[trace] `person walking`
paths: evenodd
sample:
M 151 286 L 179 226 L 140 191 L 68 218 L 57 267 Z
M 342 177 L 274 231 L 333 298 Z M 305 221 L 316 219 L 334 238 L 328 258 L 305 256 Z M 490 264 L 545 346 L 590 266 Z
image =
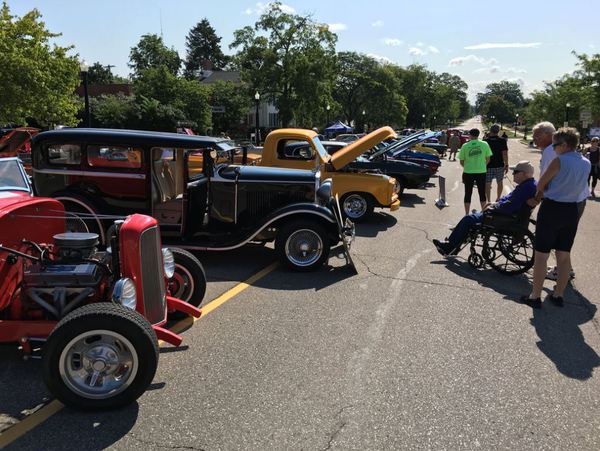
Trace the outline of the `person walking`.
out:
M 577 231 L 580 216 L 580 200 L 582 191 L 586 188 L 591 165 L 589 161 L 576 151 L 579 140 L 579 134 L 575 128 L 560 128 L 553 136 L 552 146 L 557 156 L 548 166 L 539 181 L 534 202 L 541 203 L 538 213 L 534 248 L 535 256 L 533 283 L 530 294 L 521 297 L 520 301 L 534 308 L 541 308 L 541 294 L 546 273 L 546 265 L 551 249 L 556 251 L 558 278 L 550 301 L 559 307 L 564 305 L 563 297 L 570 275 L 571 266 L 570 253 Z
M 469 130 L 470 141 L 466 142 L 460 149 L 458 154 L 458 158 L 463 169 L 463 174 L 462 179 L 465 186 L 464 204 L 465 210 L 465 214 L 469 215 L 473 187 L 476 183 L 481 205 L 481 211 L 485 209 L 487 200 L 485 190 L 487 166 L 492 155 L 492 151 L 487 143 L 478 139 L 480 131 L 476 128 Z
M 591 144 L 587 152 L 587 156 L 591 164 L 591 169 L 590 174 L 588 180 L 588 185 L 589 187 L 591 182 L 591 197 L 595 198 L 596 196 L 595 191 L 594 191 L 597 185 L 598 178 L 600 177 L 600 138 L 595 137 L 591 139 Z
M 448 136 L 445 130 L 442 130 L 440 134 L 438 139 L 439 143 L 444 145 L 447 146 L 448 142 Z M 442 157 L 446 158 L 446 153 L 447 147 L 443 149 Z
M 493 180 L 496 180 L 497 186 L 497 190 L 496 201 L 502 197 L 503 189 L 504 189 L 503 182 L 504 177 L 508 170 L 508 150 L 507 141 L 498 136 L 501 127 L 497 124 L 493 124 L 490 128 L 489 135 L 485 140 L 492 150 L 492 155 L 487 166 L 486 183 L 486 198 L 491 202 L 491 188 Z
M 449 150 L 450 154 L 449 157 L 449 161 L 456 161 L 456 154 L 461 145 L 461 141 L 460 138 L 456 132 L 452 133 L 448 140 Z

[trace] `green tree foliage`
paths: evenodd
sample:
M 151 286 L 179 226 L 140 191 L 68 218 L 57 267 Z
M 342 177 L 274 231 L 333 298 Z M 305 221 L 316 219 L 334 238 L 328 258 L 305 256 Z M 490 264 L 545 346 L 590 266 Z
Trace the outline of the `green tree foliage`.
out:
M 229 82 L 218 81 L 210 86 L 210 105 L 218 107 L 224 107 L 224 113 L 218 112 L 212 114 L 213 134 L 217 134 L 220 132 L 227 132 L 236 127 L 247 112 L 251 105 L 251 101 L 249 97 L 246 89 L 242 86 Z
M 271 99 L 278 109 L 282 123 L 286 127 L 295 117 L 300 125 L 308 125 L 322 116 L 324 99 L 328 98 L 334 76 L 336 35 L 330 31 L 326 25 L 316 23 L 308 16 L 284 13 L 279 2 L 273 2 L 253 27 L 247 26 L 234 32 L 234 40 L 230 47 L 239 50 L 234 59 L 234 65 L 240 70 L 242 78 L 249 86 L 249 95 L 257 90 L 265 97 Z
M 114 82 L 114 77 L 109 67 L 103 66 L 99 61 L 89 67 L 88 74 L 88 82 L 91 84 L 110 84 Z
M 2 86 L 0 90 L 0 123 L 26 124 L 28 118 L 44 126 L 55 124 L 76 125 L 76 116 L 79 104 L 74 92 L 79 83 L 79 65 L 76 56 L 68 56 L 71 47 L 61 47 L 50 43 L 51 39 L 61 35 L 47 30 L 41 19 L 41 14 L 35 9 L 21 17 L 12 16 L 5 1 L 0 9 L 0 78 Z
M 136 104 L 134 96 L 126 96 L 120 93 L 116 95 L 105 95 L 98 98 L 91 99 L 91 112 L 93 119 L 92 121 L 95 126 L 102 128 L 135 128 L 137 120 Z
M 371 128 L 386 125 L 400 126 L 404 124 L 407 112 L 406 100 L 401 93 L 402 86 L 393 69 L 390 65 L 382 65 L 371 57 L 353 52 L 339 52 L 337 60 L 337 75 L 332 93 L 332 97 L 339 108 L 342 118 L 348 123 L 353 122 L 357 125 L 357 129 L 362 129 L 364 120 L 368 122 Z M 362 110 L 366 113 L 363 119 Z
M 489 118 L 493 116 L 494 118 L 494 122 L 507 123 L 513 122 L 515 118 L 515 112 L 514 105 L 498 95 L 493 95 L 487 97 L 479 112 Z
M 153 68 L 166 67 L 171 74 L 176 75 L 179 71 L 181 64 L 181 60 L 177 52 L 174 48 L 168 48 L 164 43 L 161 37 L 155 34 L 147 34 L 142 36 L 137 45 L 131 49 L 129 66 L 133 71 L 132 76 L 135 78 L 140 77 L 144 70 Z
M 195 78 L 203 60 L 207 60 L 211 62 L 214 70 L 223 70 L 228 63 L 229 59 L 222 51 L 220 44 L 222 38 L 217 35 L 215 30 L 210 24 L 208 20 L 204 18 L 193 28 L 189 32 L 186 38 L 186 46 L 187 54 L 185 64 L 184 75 L 188 78 Z
M 518 83 L 508 81 L 504 80 L 499 82 L 489 84 L 483 93 L 478 93 L 476 100 L 476 110 L 481 113 L 482 109 L 486 102 L 488 97 L 493 96 L 499 96 L 512 106 L 513 111 L 517 111 L 523 107 L 525 102 L 523 93 Z

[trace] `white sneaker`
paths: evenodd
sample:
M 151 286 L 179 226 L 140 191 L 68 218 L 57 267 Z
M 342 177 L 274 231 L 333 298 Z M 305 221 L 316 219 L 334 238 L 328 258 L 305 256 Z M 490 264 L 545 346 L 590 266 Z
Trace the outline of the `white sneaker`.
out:
M 547 268 L 547 273 L 545 277 L 545 279 L 556 281 L 558 278 L 558 274 L 557 267 L 555 266 L 551 266 Z M 570 273 L 570 279 L 574 279 L 575 278 L 575 274 L 573 270 L 571 270 Z

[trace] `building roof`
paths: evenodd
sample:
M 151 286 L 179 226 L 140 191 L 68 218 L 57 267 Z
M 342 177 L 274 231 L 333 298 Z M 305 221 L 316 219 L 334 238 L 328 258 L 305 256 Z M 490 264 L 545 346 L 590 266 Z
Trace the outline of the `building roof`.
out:
M 234 71 L 204 71 L 202 80 L 201 78 L 201 83 L 209 84 L 214 83 L 218 81 L 231 82 L 237 84 L 241 84 L 241 79 L 240 72 Z

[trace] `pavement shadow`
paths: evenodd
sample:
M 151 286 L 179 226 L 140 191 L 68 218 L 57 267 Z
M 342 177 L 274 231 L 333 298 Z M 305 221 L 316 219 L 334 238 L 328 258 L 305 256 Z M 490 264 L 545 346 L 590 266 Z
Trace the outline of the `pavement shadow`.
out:
M 372 214 L 367 222 L 355 224 L 355 233 L 357 237 L 376 237 L 381 232 L 383 232 L 392 227 L 397 223 L 397 219 L 393 216 L 383 211 L 379 211 Z
M 556 307 L 547 298 L 543 303 L 542 309 L 532 309 L 532 317 L 530 321 L 540 339 L 536 344 L 541 352 L 553 362 L 559 372 L 569 378 L 580 380 L 585 380 L 591 378 L 596 367 L 600 367 L 600 356 L 586 343 L 580 326 L 593 320 L 598 308 L 579 292 L 569 285 L 565 294 L 566 301 L 564 308 Z M 479 285 L 492 289 L 503 296 L 507 300 L 518 302 L 521 295 L 528 293 L 531 287 L 530 278 L 525 274 L 510 276 L 501 274 L 491 269 L 477 270 L 470 267 L 466 261 L 458 258 L 449 258 L 444 260 L 434 261 L 433 264 L 445 264 L 448 269 L 461 277 L 476 281 Z M 548 287 L 546 293 L 552 292 Z
M 593 320 L 598 308 L 581 294 L 569 286 L 565 294 L 566 303 L 563 308 L 554 306 L 547 298 L 544 302 L 542 309 L 533 309 L 533 316 L 531 322 L 540 340 L 536 343 L 541 352 L 545 354 L 555 365 L 558 371 L 569 378 L 581 380 L 586 380 L 592 377 L 594 369 L 600 366 L 600 356 L 587 344 L 579 326 Z
M 6 448 L 7 450 L 16 449 L 33 449 L 56 450 L 73 449 L 78 442 L 85 450 L 101 450 L 109 448 L 130 432 L 137 420 L 139 412 L 139 404 L 135 402 L 130 405 L 121 409 L 102 412 L 82 412 L 66 408 L 32 431 Z M 139 448 L 146 446 L 140 441 Z
M 416 194 L 412 193 L 403 193 L 400 204 L 400 207 L 407 208 L 415 208 L 416 205 L 425 204 L 425 199 Z

